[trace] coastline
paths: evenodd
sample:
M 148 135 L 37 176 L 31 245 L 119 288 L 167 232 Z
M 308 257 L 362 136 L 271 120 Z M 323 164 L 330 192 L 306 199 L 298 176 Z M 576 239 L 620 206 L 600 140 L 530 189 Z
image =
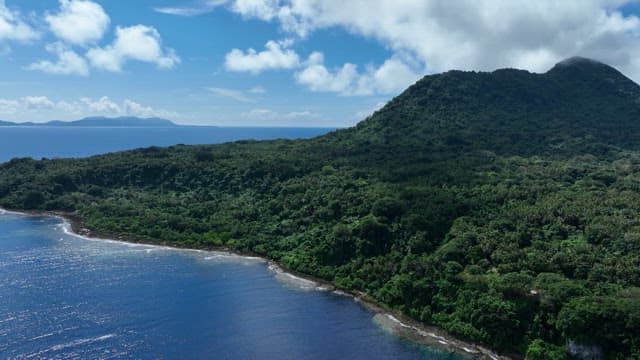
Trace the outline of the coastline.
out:
M 46 211 L 22 211 L 8 210 L 0 207 L 0 215 L 9 214 L 21 216 L 40 216 L 53 217 L 61 220 L 66 227 L 64 231 L 70 235 L 88 240 L 107 241 L 155 246 L 170 249 L 212 252 L 231 255 L 254 260 L 261 260 L 268 264 L 268 269 L 276 274 L 282 280 L 283 276 L 305 289 L 330 292 L 336 295 L 349 297 L 361 305 L 374 313 L 373 321 L 385 330 L 390 332 L 394 335 L 412 342 L 427 346 L 431 348 L 470 359 L 508 360 L 512 357 L 500 355 L 480 345 L 456 338 L 437 326 L 426 325 L 410 318 L 377 302 L 367 294 L 339 288 L 330 282 L 288 269 L 277 261 L 254 254 L 248 254 L 225 247 L 206 246 L 202 247 L 191 247 L 179 246 L 166 242 L 154 242 L 131 237 L 116 236 L 96 232 L 86 228 L 80 219 L 74 214 L 70 213 Z

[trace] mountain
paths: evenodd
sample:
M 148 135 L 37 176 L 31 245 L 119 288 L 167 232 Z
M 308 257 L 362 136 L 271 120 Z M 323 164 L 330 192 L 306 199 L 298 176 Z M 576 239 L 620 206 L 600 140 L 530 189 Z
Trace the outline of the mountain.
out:
M 158 118 L 118 117 L 114 118 L 102 117 L 89 117 L 74 121 L 62 121 L 56 120 L 43 123 L 32 123 L 34 122 L 19 123 L 0 121 L 0 126 L 53 126 L 76 127 L 166 127 L 179 126 L 169 120 Z
M 440 146 L 462 148 L 481 148 L 505 154 L 517 154 L 524 155 L 558 153 L 554 145 L 570 139 L 593 137 L 599 142 L 634 148 L 639 147 L 640 121 L 640 104 L 638 85 L 611 67 L 594 61 L 582 58 L 572 58 L 559 63 L 545 74 L 533 74 L 523 70 L 505 69 L 487 73 L 452 71 L 442 74 L 426 77 L 412 86 L 369 119 L 358 125 L 354 132 L 384 134 L 388 141 L 406 143 L 399 138 L 406 137 L 421 141 L 429 138 L 433 143 L 422 147 Z M 536 138 L 522 141 L 524 136 Z
M 141 149 L 80 159 L 52 160 L 15 159 L 0 166 L 0 206 L 13 209 L 65 211 L 95 234 L 186 247 L 209 248 L 222 247 L 269 257 L 290 269 L 332 282 L 339 288 L 361 294 L 418 321 L 438 325 L 454 335 L 482 343 L 507 354 L 532 359 L 563 359 L 584 349 L 602 353 L 607 359 L 640 357 L 640 248 L 640 87 L 610 66 L 583 58 L 571 58 L 542 74 L 507 68 L 488 73 L 454 71 L 426 76 L 355 127 L 307 140 L 243 141 L 225 144 Z

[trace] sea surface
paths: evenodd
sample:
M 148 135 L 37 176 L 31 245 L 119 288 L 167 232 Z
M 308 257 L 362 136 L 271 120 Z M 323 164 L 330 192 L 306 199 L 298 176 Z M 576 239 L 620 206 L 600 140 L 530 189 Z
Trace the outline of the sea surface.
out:
M 4 162 L 16 157 L 49 158 L 72 157 L 83 157 L 111 152 L 151 146 L 167 146 L 179 144 L 189 144 L 187 145 L 218 143 L 247 139 L 264 140 L 282 138 L 308 138 L 327 133 L 334 128 L 279 128 L 190 126 L 168 127 L 90 127 L 0 126 L 0 162 Z
M 348 297 L 318 288 L 316 284 L 284 274 L 262 259 L 242 257 L 223 253 L 181 250 L 103 240 L 86 239 L 71 234 L 61 218 L 12 214 L 0 211 L 0 359 L 318 359 L 453 359 L 457 357 L 400 338 L 374 313 Z M 332 129 L 195 128 L 76 128 L 17 127 L 0 129 L 0 162 L 16 157 L 79 157 L 140 147 L 223 142 L 242 139 L 306 138 L 328 132 Z
M 123 358 L 166 359 L 450 359 L 455 357 L 400 339 L 374 321 L 374 313 L 355 302 L 352 298 L 320 289 L 313 283 L 280 272 L 264 260 L 215 252 L 192 251 L 103 240 L 90 240 L 70 234 L 62 219 L 39 216 L 25 216 L 0 213 L 0 358 L 23 359 L 118 359 Z

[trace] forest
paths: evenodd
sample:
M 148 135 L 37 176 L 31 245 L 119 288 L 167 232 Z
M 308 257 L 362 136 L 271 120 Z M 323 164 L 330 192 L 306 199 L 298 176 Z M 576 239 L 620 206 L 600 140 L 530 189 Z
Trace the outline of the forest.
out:
M 500 352 L 529 359 L 569 359 L 568 342 L 599 347 L 607 359 L 640 358 L 640 110 L 640 87 L 612 67 L 586 59 L 569 59 L 541 75 L 511 68 L 487 73 L 454 71 L 426 76 L 358 125 L 308 140 L 241 141 L 217 145 L 154 147 L 77 159 L 15 159 L 0 165 L 0 207 L 19 210 L 59 211 L 72 214 L 97 233 L 196 248 L 223 247 L 272 258 L 292 270 L 329 281 L 342 289 L 365 293 L 383 305 L 422 322 L 439 326 L 458 337 L 485 344 Z

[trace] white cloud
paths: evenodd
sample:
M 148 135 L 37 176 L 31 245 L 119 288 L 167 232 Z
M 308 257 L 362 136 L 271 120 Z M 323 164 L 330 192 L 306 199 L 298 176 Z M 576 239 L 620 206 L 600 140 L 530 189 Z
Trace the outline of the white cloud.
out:
M 411 69 L 406 63 L 396 57 L 386 60 L 380 67 L 368 66 L 361 74 L 355 64 L 347 63 L 335 70 L 330 70 L 325 67 L 323 53 L 313 52 L 301 70 L 295 74 L 296 80 L 299 84 L 306 86 L 312 91 L 323 92 L 334 92 L 343 95 L 361 95 L 386 94 L 401 91 L 419 78 L 419 74 Z
M 107 96 L 104 96 L 96 100 L 89 98 L 85 97 L 80 99 L 80 103 L 84 105 L 90 112 L 98 114 L 110 114 L 114 115 L 123 113 L 123 107 L 113 101 Z
M 89 60 L 94 67 L 113 72 L 120 72 L 125 63 L 130 60 L 153 63 L 160 69 L 171 69 L 180 62 L 180 59 L 172 48 L 163 48 L 162 43 L 161 36 L 155 28 L 143 25 L 136 25 L 129 27 L 118 27 L 116 30 L 116 39 L 112 44 L 105 47 L 96 47 L 89 49 L 86 55 Z
M 60 39 L 70 44 L 82 46 L 94 43 L 102 39 L 110 23 L 110 18 L 105 12 L 101 5 L 89 0 L 60 0 L 60 11 L 56 14 L 48 14 L 45 19 L 53 33 Z
M 341 27 L 356 35 L 375 39 L 399 55 L 410 56 L 428 72 L 456 69 L 489 70 L 502 67 L 519 67 L 534 71 L 545 71 L 559 60 L 575 55 L 592 57 L 618 67 L 640 81 L 640 19 L 634 15 L 624 15 L 617 9 L 634 0 L 542 0 L 530 1 L 490 0 L 486 1 L 462 0 L 443 2 L 439 0 L 246 0 L 235 0 L 229 8 L 245 17 L 279 22 L 282 30 L 303 37 L 318 29 Z
M 243 91 L 225 88 L 215 87 L 210 87 L 206 89 L 216 95 L 222 97 L 230 98 L 242 102 L 250 102 L 251 100 L 245 95 Z
M 301 64 L 298 53 L 288 47 L 294 44 L 292 40 L 288 39 L 279 42 L 269 41 L 265 46 L 266 50 L 258 53 L 253 49 L 249 49 L 246 53 L 238 49 L 233 49 L 226 57 L 225 65 L 228 71 L 247 72 L 256 74 L 266 70 L 277 69 L 299 69 L 295 75 L 296 81 L 313 91 L 322 92 L 334 92 L 343 95 L 371 95 L 379 93 L 386 94 L 399 91 L 414 82 L 420 77 L 419 72 L 414 71 L 406 62 L 395 56 L 387 60 L 379 67 L 367 66 L 363 73 L 359 73 L 357 65 L 350 63 L 345 63 L 341 68 L 330 70 L 324 64 L 324 55 L 319 52 L 313 52 L 305 62 Z M 265 89 L 258 87 L 253 91 L 258 94 Z
M 98 99 L 86 98 L 81 98 L 79 102 L 75 102 L 76 105 L 80 104 L 82 112 L 88 115 L 119 116 L 157 117 L 176 117 L 179 115 L 175 112 L 162 109 L 156 109 L 150 106 L 144 105 L 129 99 L 125 99 L 120 102 L 117 102 L 106 96 L 104 96 Z
M 246 17 L 253 17 L 268 21 L 272 19 L 278 15 L 279 5 L 279 0 L 235 0 L 232 5 L 233 12 L 234 11 L 241 14 Z
M 118 102 L 106 96 L 96 99 L 85 97 L 75 100 L 64 100 L 56 101 L 44 96 L 25 96 L 17 99 L 0 99 L 0 113 L 8 115 L 27 114 L 47 120 L 59 117 L 74 118 L 89 116 L 127 116 L 150 117 L 165 117 L 174 118 L 179 115 L 174 112 L 161 109 L 156 109 L 150 106 L 143 105 L 130 99 L 125 99 Z
M 129 115 L 141 117 L 175 117 L 178 115 L 174 112 L 161 109 L 159 110 L 149 106 L 142 105 L 134 101 L 127 99 L 123 100 L 123 113 Z
M 29 108 L 34 109 L 50 109 L 55 106 L 54 102 L 45 96 L 26 96 L 21 99 L 24 104 Z
M 360 77 L 365 82 L 359 84 L 360 88 L 366 92 L 373 92 L 385 94 L 394 93 L 403 90 L 410 85 L 419 79 L 421 74 L 413 70 L 408 64 L 397 57 L 387 59 L 379 68 L 369 67 L 367 75 Z
M 1 99 L 0 97 L 0 113 L 3 114 L 13 114 L 17 113 L 20 106 L 20 102 L 18 100 L 6 99 Z
M 189 17 L 191 16 L 195 16 L 211 12 L 216 8 L 228 2 L 225 0 L 202 0 L 193 6 L 187 7 L 155 7 L 154 11 L 165 14 L 172 15 Z
M 84 58 L 80 56 L 72 50 L 60 43 L 55 43 L 47 45 L 46 49 L 57 56 L 57 61 L 55 62 L 44 60 L 34 63 L 25 68 L 29 70 L 36 70 L 52 74 L 61 75 L 74 75 L 87 76 L 89 73 L 89 68 Z
M 7 8 L 4 0 L 0 0 L 0 42 L 7 40 L 25 42 L 36 39 L 40 36 L 32 27 L 23 21 L 18 13 Z
M 226 54 L 225 63 L 225 67 L 228 71 L 239 72 L 248 72 L 253 74 L 257 74 L 265 70 L 292 69 L 299 66 L 299 57 L 295 51 L 288 48 L 292 45 L 292 41 L 286 40 L 278 42 L 271 40 L 266 43 L 265 50 L 258 52 L 251 48 L 245 52 L 239 49 L 233 49 Z
M 304 69 L 296 74 L 296 79 L 299 83 L 308 87 L 313 91 L 319 91 L 345 93 L 350 92 L 358 76 L 357 67 L 356 65 L 349 63 L 344 64 L 341 68 L 331 72 L 324 66 L 324 57 L 322 53 L 314 52 L 310 56 Z

